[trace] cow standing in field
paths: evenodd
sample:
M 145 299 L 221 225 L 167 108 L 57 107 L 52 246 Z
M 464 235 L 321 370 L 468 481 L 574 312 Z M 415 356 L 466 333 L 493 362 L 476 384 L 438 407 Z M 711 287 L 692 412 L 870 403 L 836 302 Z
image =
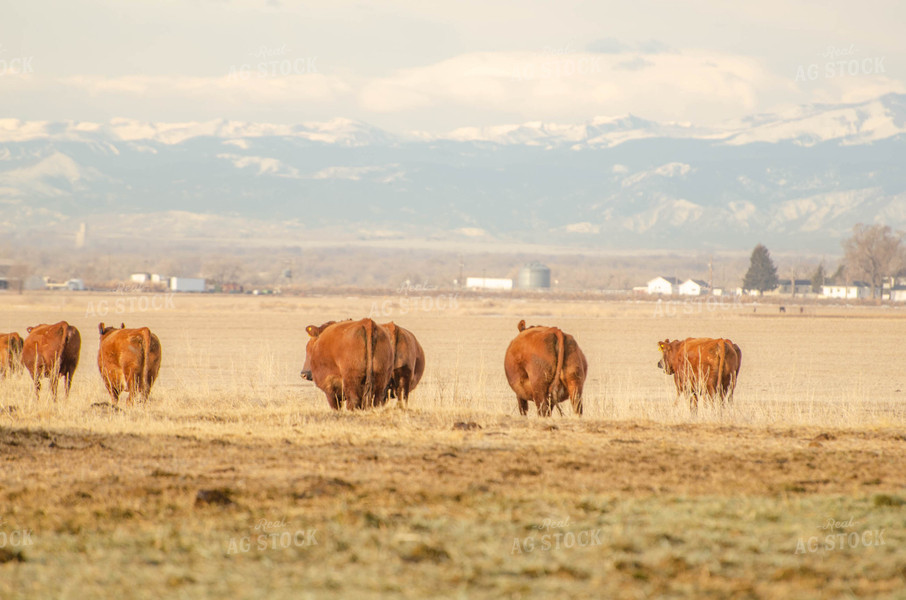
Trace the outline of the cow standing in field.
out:
M 15 373 L 22 367 L 21 358 L 24 340 L 15 332 L 6 334 L 0 334 L 0 379 Z
M 516 394 L 520 415 L 527 415 L 529 401 L 534 401 L 540 416 L 550 416 L 554 405 L 558 408 L 561 401 L 570 399 L 575 413 L 581 415 L 583 411 L 582 392 L 587 373 L 587 360 L 574 338 L 555 327 L 532 326 L 527 328 L 523 319 L 518 325 L 519 334 L 509 345 L 506 352 L 504 367 L 509 384 Z
M 390 337 L 392 346 L 394 350 L 394 360 L 393 369 L 388 391 L 391 397 L 396 397 L 399 405 L 404 408 L 408 406 L 408 398 L 411 391 L 415 389 L 423 374 L 425 366 L 425 354 L 414 333 L 391 322 L 381 325 L 387 332 Z
M 22 363 L 28 370 L 34 382 L 36 397 L 40 394 L 40 378 L 45 377 L 49 378 L 54 401 L 56 401 L 59 377 L 63 377 L 66 397 L 68 397 L 73 376 L 79 361 L 81 338 L 78 329 L 64 321 L 51 325 L 43 324 L 27 328 L 28 335 L 23 343 Z
M 657 344 L 663 356 L 657 365 L 668 375 L 673 375 L 678 398 L 682 393 L 690 396 L 690 409 L 695 410 L 698 404 L 698 396 L 702 395 L 711 398 L 717 397 L 721 403 L 731 402 L 741 364 L 741 348 L 728 339 L 697 338 L 688 338 L 684 340 L 665 340 Z
M 394 359 L 393 346 L 388 332 L 368 318 L 359 321 L 327 322 L 320 326 L 309 325 L 306 330 L 310 337 L 306 347 L 306 356 L 301 375 L 303 379 L 311 381 L 324 392 L 331 408 L 337 411 L 345 403 L 347 409 L 368 408 L 386 403 L 386 392 L 392 375 Z
M 147 400 L 150 394 L 151 388 L 159 373 L 162 355 L 160 340 L 147 327 L 128 329 L 121 322 L 121 328 L 106 327 L 102 321 L 98 326 L 100 337 L 98 356 L 98 366 L 106 388 L 114 403 L 118 402 L 119 395 L 124 391 L 128 391 L 130 405 L 137 396 L 142 400 Z

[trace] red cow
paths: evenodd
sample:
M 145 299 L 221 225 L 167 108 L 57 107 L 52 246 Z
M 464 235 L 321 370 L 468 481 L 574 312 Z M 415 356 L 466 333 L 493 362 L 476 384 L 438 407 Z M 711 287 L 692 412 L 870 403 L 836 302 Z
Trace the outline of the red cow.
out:
M 110 394 L 114 403 L 118 402 L 119 394 L 128 390 L 130 404 L 137 395 L 144 401 L 149 397 L 151 388 L 159 373 L 162 354 L 160 340 L 146 327 L 128 330 L 121 322 L 121 328 L 106 327 L 103 322 L 99 324 L 100 341 L 98 355 L 98 367 L 107 390 Z
M 78 365 L 81 342 L 81 338 L 78 329 L 64 321 L 51 325 L 43 324 L 27 328 L 28 335 L 23 344 L 22 361 L 34 380 L 36 396 L 40 393 L 40 378 L 45 377 L 49 378 L 54 401 L 56 400 L 59 377 L 64 377 L 65 394 L 68 397 L 74 373 Z
M 394 357 L 392 343 L 388 332 L 368 318 L 359 321 L 327 322 L 320 326 L 309 325 L 306 330 L 310 337 L 306 347 L 306 356 L 301 375 L 303 379 L 313 381 L 325 394 L 332 409 L 338 410 L 344 401 L 348 409 L 366 408 L 386 403 L 386 391 L 392 374 Z
M 581 415 L 583 411 L 582 392 L 587 373 L 587 360 L 574 338 L 555 327 L 532 326 L 527 328 L 523 319 L 518 325 L 519 333 L 506 350 L 504 367 L 509 384 L 516 394 L 520 414 L 527 415 L 529 400 L 534 401 L 540 416 L 549 416 L 554 405 L 560 410 L 559 403 L 569 397 L 575 413 Z
M 695 410 L 698 404 L 698 398 L 700 394 L 710 398 L 718 397 L 721 403 L 731 402 L 741 364 L 741 349 L 729 339 L 695 338 L 688 338 L 684 340 L 665 340 L 657 344 L 663 355 L 657 365 L 668 375 L 673 375 L 678 397 L 682 394 L 690 395 L 690 409 Z
M 21 367 L 21 357 L 23 346 L 23 339 L 15 332 L 5 334 L 0 334 L 0 378 L 17 372 Z
M 391 322 L 381 325 L 389 334 L 394 351 L 394 362 L 392 375 L 389 385 L 389 393 L 391 397 L 396 397 L 400 406 L 407 407 L 409 394 L 418 384 L 423 374 L 425 366 L 425 355 L 421 346 L 412 332 Z

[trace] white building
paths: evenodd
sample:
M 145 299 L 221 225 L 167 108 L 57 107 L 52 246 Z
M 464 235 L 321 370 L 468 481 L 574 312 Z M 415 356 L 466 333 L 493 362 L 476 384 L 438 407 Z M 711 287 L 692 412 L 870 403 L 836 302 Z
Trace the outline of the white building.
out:
M 130 276 L 130 281 L 134 283 L 144 284 L 150 281 L 151 275 L 148 273 L 132 273 Z
M 465 287 L 470 289 L 513 290 L 513 280 L 504 278 L 471 277 L 467 277 Z
M 823 285 L 821 289 L 822 296 L 826 298 L 849 299 L 862 299 L 871 297 L 871 289 L 867 284 L 860 282 L 856 282 L 851 285 Z
M 678 291 L 679 295 L 697 296 L 708 293 L 710 289 L 707 283 L 700 280 L 688 279 L 678 286 Z
M 673 277 L 666 277 L 660 276 L 650 280 L 647 284 L 647 290 L 649 294 L 656 295 L 660 294 L 667 295 L 672 295 L 675 289 L 678 285 L 678 280 Z
M 206 279 L 199 278 L 171 277 L 169 281 L 169 289 L 175 292 L 206 292 Z
M 897 285 L 893 287 L 890 291 L 890 300 L 894 302 L 906 302 L 906 286 Z
M 811 280 L 803 279 L 797 279 L 794 281 L 790 279 L 780 279 L 778 287 L 769 293 L 774 294 L 805 295 L 812 293 L 812 284 Z

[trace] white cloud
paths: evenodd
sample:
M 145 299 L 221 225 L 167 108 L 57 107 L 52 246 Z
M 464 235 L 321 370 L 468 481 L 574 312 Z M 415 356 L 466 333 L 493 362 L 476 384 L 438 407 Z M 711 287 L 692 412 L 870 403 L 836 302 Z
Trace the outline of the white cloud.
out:
M 399 112 L 432 107 L 435 111 L 467 109 L 516 113 L 528 119 L 563 120 L 583 115 L 632 113 L 659 120 L 690 119 L 711 122 L 750 111 L 756 106 L 762 91 L 790 85 L 789 81 L 772 76 L 759 61 L 739 56 L 690 51 L 682 53 L 646 54 L 642 64 L 634 53 L 599 54 L 578 52 L 558 55 L 541 53 L 467 53 L 427 66 L 400 70 L 390 76 L 365 83 L 359 96 L 362 108 L 374 112 Z M 632 69 L 624 68 L 628 62 L 637 66 Z

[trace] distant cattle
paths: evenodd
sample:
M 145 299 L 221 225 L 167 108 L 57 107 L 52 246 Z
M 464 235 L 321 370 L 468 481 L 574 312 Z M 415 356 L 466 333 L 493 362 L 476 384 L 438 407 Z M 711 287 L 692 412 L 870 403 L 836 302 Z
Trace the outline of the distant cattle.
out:
M 327 322 L 320 326 L 309 325 L 306 330 L 310 337 L 306 347 L 306 356 L 301 375 L 303 379 L 313 381 L 325 394 L 331 408 L 338 411 L 344 403 L 347 409 L 367 408 L 384 404 L 387 399 L 386 393 L 393 371 L 394 349 L 388 332 L 368 318 L 359 321 Z
M 5 334 L 0 334 L 0 378 L 16 372 L 21 368 L 21 357 L 23 346 L 23 339 L 15 332 Z
M 574 338 L 555 327 L 533 326 L 527 328 L 523 319 L 517 326 L 519 333 L 508 346 L 504 363 L 505 371 L 509 384 L 516 394 L 520 414 L 527 415 L 529 401 L 533 401 L 540 416 L 550 416 L 554 405 L 558 408 L 561 401 L 570 399 L 575 413 L 581 415 L 583 411 L 582 393 L 587 373 L 587 360 Z
M 388 391 L 391 397 L 396 397 L 400 406 L 404 407 L 408 406 L 408 398 L 411 391 L 415 389 L 423 374 L 425 367 L 425 354 L 414 333 L 392 322 L 381 325 L 389 334 L 394 352 L 393 370 Z
M 28 370 L 34 382 L 36 396 L 40 394 L 41 378 L 46 376 L 50 381 L 53 399 L 56 400 L 59 377 L 63 377 L 66 397 L 68 397 L 73 376 L 79 361 L 81 338 L 78 329 L 64 321 L 51 325 L 43 324 L 27 328 L 28 335 L 23 343 L 22 363 Z
M 697 338 L 688 338 L 684 340 L 665 340 L 657 344 L 662 354 L 657 366 L 669 375 L 673 375 L 678 398 L 682 393 L 689 396 L 691 410 L 697 409 L 699 395 L 711 398 L 718 398 L 722 404 L 731 401 L 741 365 L 741 351 L 738 345 L 727 339 Z
M 98 367 L 106 388 L 114 403 L 118 402 L 119 395 L 124 391 L 128 391 L 131 404 L 137 397 L 144 401 L 149 397 L 152 386 L 158 375 L 161 363 L 162 351 L 159 339 L 147 327 L 127 329 L 122 322 L 120 328 L 106 327 L 103 322 L 98 325 L 100 337 L 98 356 Z

